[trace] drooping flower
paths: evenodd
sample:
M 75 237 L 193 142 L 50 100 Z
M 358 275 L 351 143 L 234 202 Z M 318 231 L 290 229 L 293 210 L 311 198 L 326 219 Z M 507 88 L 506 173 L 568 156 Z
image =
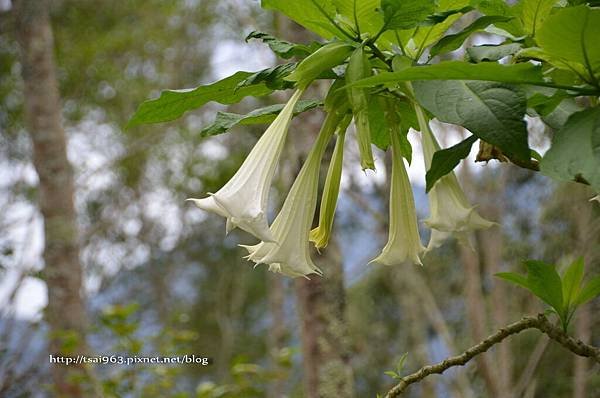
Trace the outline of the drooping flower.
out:
M 238 227 L 250 233 L 263 241 L 274 241 L 273 237 L 268 225 L 267 215 L 268 195 L 275 170 L 282 151 L 292 117 L 294 108 L 303 91 L 297 90 L 276 118 L 257 142 L 235 175 L 217 192 L 203 199 L 188 199 L 204 210 L 213 212 L 227 218 L 226 233 L 230 232 L 233 228 Z
M 290 190 L 280 212 L 271 226 L 271 230 L 276 242 L 264 242 L 251 246 L 241 246 L 247 249 L 249 254 L 247 258 L 258 264 L 262 263 L 269 264 L 269 271 L 278 272 L 291 277 L 306 276 L 310 274 L 322 275 L 322 271 L 315 265 L 310 257 L 309 244 L 309 234 L 316 206 L 320 165 L 325 149 L 339 122 L 339 116 L 329 113 L 309 154 Z
M 414 200 L 411 186 L 400 149 L 400 141 L 397 131 L 391 130 L 392 164 L 389 213 L 389 230 L 388 241 L 380 255 L 370 262 L 386 265 L 398 265 L 406 263 L 421 264 L 420 255 L 425 249 L 421 243 L 418 227 Z
M 432 237 L 428 246 L 428 250 L 440 246 L 445 238 L 454 235 L 464 242 L 466 241 L 466 232 L 479 229 L 488 228 L 496 224 L 481 217 L 469 202 L 460 185 L 454 172 L 450 172 L 436 182 L 429 192 L 430 217 L 424 221 L 426 225 L 435 230 L 442 232 L 442 234 L 432 232 Z M 421 138 L 426 169 L 430 170 L 433 155 L 440 147 L 422 110 L 417 107 L 417 115 L 421 131 Z
M 335 146 L 331 160 L 329 165 L 322 195 L 319 218 L 319 225 L 310 232 L 310 241 L 314 242 L 315 246 L 318 250 L 327 246 L 330 238 L 336 209 L 340 186 L 343 163 L 343 155 L 346 129 L 350 121 L 351 116 L 340 124 L 337 131 L 337 137 Z

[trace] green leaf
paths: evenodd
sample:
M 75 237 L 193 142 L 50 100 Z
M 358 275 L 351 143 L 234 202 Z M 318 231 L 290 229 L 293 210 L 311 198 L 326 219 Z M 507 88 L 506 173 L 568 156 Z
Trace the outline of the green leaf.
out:
M 398 374 L 401 374 L 403 370 L 408 354 L 408 352 L 402 354 L 398 361 L 396 365 L 396 370 Z
M 358 21 L 361 34 L 368 33 L 372 37 L 380 30 L 384 22 L 383 17 L 379 11 L 380 4 L 380 0 L 331 0 L 336 9 L 337 13 L 342 16 L 348 21 L 351 21 L 351 25 L 355 26 L 355 14 Z
M 545 154 L 540 165 L 541 173 L 556 179 L 569 181 L 579 176 L 587 180 L 594 189 L 600 190 L 600 159 L 594 155 L 592 137 L 600 134 L 600 107 L 595 107 L 578 112 L 571 115 L 562 129 L 555 132 L 552 141 L 552 146 Z
M 479 18 L 458 33 L 450 35 L 444 37 L 431 47 L 430 56 L 432 57 L 441 53 L 445 53 L 453 51 L 459 48 L 468 37 L 473 33 L 484 29 L 490 25 L 499 22 L 505 22 L 511 19 L 510 17 L 498 16 L 484 16 Z
M 400 148 L 400 153 L 410 164 L 412 160 L 412 148 L 410 142 L 408 141 L 407 134 L 412 123 L 411 118 L 411 111 L 415 119 L 413 107 L 405 101 L 399 101 L 395 99 L 379 96 L 377 96 L 378 101 L 369 100 L 369 112 L 370 124 L 372 131 L 372 143 L 384 151 L 389 147 L 391 134 L 397 134 L 399 138 Z M 413 123 L 416 125 L 416 119 Z
M 554 129 L 557 130 L 561 129 L 566 123 L 571 115 L 584 109 L 583 107 L 576 102 L 574 98 L 566 98 L 560 102 L 560 103 L 552 112 L 545 116 L 542 116 L 542 120 L 549 126 Z
M 507 56 L 515 55 L 522 47 L 520 43 L 509 43 L 511 44 L 495 45 L 485 45 L 470 47 L 466 49 L 469 59 L 473 62 L 477 63 L 487 61 L 497 61 Z
M 536 31 L 543 23 L 550 14 L 553 7 L 557 2 L 557 0 L 524 0 L 521 4 L 521 18 L 524 30 L 532 36 L 535 36 Z
M 525 276 L 515 273 L 506 272 L 504 273 L 496 273 L 495 276 L 515 284 L 522 287 L 526 288 L 527 290 L 531 290 L 527 279 Z
M 471 64 L 459 61 L 445 61 L 437 64 L 411 67 L 395 72 L 384 72 L 372 77 L 363 79 L 353 84 L 353 86 L 362 87 L 371 87 L 382 84 L 393 85 L 400 82 L 418 80 L 474 80 L 493 81 L 506 83 L 545 84 L 542 75 L 541 67 L 526 63 L 510 65 L 505 65 L 494 63 L 489 63 Z
M 281 90 L 293 88 L 294 83 L 283 79 L 296 69 L 297 63 L 286 63 L 262 70 L 254 73 L 246 78 L 237 85 L 237 89 L 244 87 L 256 85 L 263 83 L 269 88 L 273 90 Z
M 428 16 L 425 22 L 427 25 L 432 24 L 432 25 L 439 24 L 445 22 L 448 18 L 457 14 L 463 14 L 473 10 L 474 8 L 470 5 L 455 9 L 450 9 L 442 11 L 436 12 Z
M 142 124 L 164 122 L 173 120 L 178 118 L 188 111 L 199 108 L 209 102 L 214 101 L 223 104 L 231 104 L 236 103 L 247 96 L 262 96 L 270 94 L 273 90 L 267 87 L 264 83 L 243 87 L 238 89 L 238 85 L 254 73 L 240 71 L 231 76 L 211 84 L 200 86 L 194 89 L 172 90 L 162 91 L 159 98 L 145 101 L 138 108 L 128 123 L 127 128 Z
M 600 295 L 600 276 L 591 279 L 586 285 L 582 287 L 578 296 L 575 301 L 575 305 L 578 306 L 584 304 L 589 301 Z
M 396 0 L 381 0 L 381 6 L 384 16 L 384 25 L 386 29 L 409 29 L 415 27 L 427 19 L 429 15 L 434 13 L 435 9 L 435 1 L 431 0 L 404 0 L 400 1 Z
M 476 3 L 477 8 L 485 15 L 495 16 L 514 17 L 520 16 L 519 10 L 513 6 L 512 7 L 504 0 L 483 0 Z M 526 34 L 522 25 L 521 18 L 514 18 L 509 21 L 496 24 L 496 29 L 493 30 L 494 32 L 503 36 L 512 38 L 513 40 L 525 36 Z M 488 28 L 488 32 L 492 31 L 492 29 Z
M 529 86 L 524 89 L 526 89 L 528 98 L 528 113 L 532 116 L 540 116 L 544 122 L 554 130 L 558 130 L 563 127 L 571 115 L 584 109 L 583 107 L 578 104 L 572 96 L 565 91 L 541 87 Z
M 261 7 L 265 9 L 277 10 L 304 27 L 326 39 L 330 39 L 335 36 L 340 38 L 344 36 L 339 29 L 332 24 L 329 18 L 333 19 L 336 13 L 335 8 L 330 0 L 261 0 Z
M 435 152 L 433 156 L 431 166 L 426 175 L 426 192 L 429 192 L 434 185 L 436 181 L 450 172 L 458 165 L 461 160 L 468 156 L 471 150 L 473 144 L 478 138 L 473 135 L 451 147 L 441 150 Z
M 584 4 L 576 7 L 570 7 L 559 9 L 552 15 L 548 17 L 538 32 L 537 41 L 542 49 L 552 56 L 584 65 L 590 76 L 594 81 L 593 75 L 600 72 L 600 47 L 597 42 L 600 35 L 600 9 L 592 9 Z
M 571 72 L 573 74 L 573 78 L 570 84 L 581 84 L 584 80 L 580 78 L 586 76 L 586 68 L 581 64 L 577 62 L 568 61 L 558 56 L 549 53 L 537 47 L 530 47 L 519 51 L 516 55 L 517 61 L 532 60 L 545 62 L 562 70 Z
M 236 125 L 246 125 L 270 123 L 274 120 L 285 104 L 277 104 L 257 109 L 244 115 L 226 112 L 218 112 L 214 122 L 210 125 L 206 127 L 200 132 L 200 136 L 204 137 L 216 135 L 224 133 L 228 130 Z M 300 100 L 295 106 L 294 111 L 294 115 L 310 110 L 321 105 L 320 101 L 316 100 Z
M 565 99 L 571 97 L 563 90 L 556 90 L 544 88 L 542 90 L 538 90 L 534 87 L 529 87 L 528 91 L 527 107 L 535 110 L 538 115 L 542 116 L 546 116 L 553 112 L 560 103 Z
M 527 277 L 529 288 L 532 292 L 546 303 L 556 310 L 559 315 L 563 314 L 563 304 L 562 283 L 559 275 L 553 265 L 547 264 L 541 261 L 528 260 L 524 262 L 528 272 Z
M 566 270 L 562 280 L 563 295 L 565 307 L 570 308 L 574 307 L 575 300 L 579 294 L 580 286 L 583 278 L 584 270 L 584 261 L 582 257 L 577 258 Z
M 421 23 L 415 28 L 410 29 L 384 33 L 382 40 L 386 39 L 389 43 L 397 45 L 396 33 L 404 45 L 404 48 L 408 56 L 415 58 L 425 49 L 437 42 L 462 15 L 462 13 L 471 9 L 471 5 L 469 0 L 441 0 L 436 2 L 437 6 L 434 14 L 429 15 L 426 20 Z M 432 26 L 428 26 L 433 22 L 437 22 Z
M 401 378 L 400 377 L 395 371 L 391 371 L 391 370 L 389 371 L 384 371 L 384 374 L 395 379 Z
M 304 57 L 312 53 L 311 49 L 307 46 L 293 43 L 279 39 L 269 34 L 257 31 L 253 31 L 244 39 L 247 42 L 252 39 L 260 40 L 269 46 L 272 51 L 280 57 L 284 59 L 288 59 L 292 57 Z
M 390 144 L 390 129 L 384 108 L 384 103 L 385 99 L 375 95 L 370 95 L 368 101 L 368 110 L 369 124 L 371 132 L 371 142 L 379 148 L 385 151 Z
M 526 111 L 526 100 L 524 92 L 518 87 L 501 83 L 473 81 L 448 81 L 418 81 L 413 83 L 416 97 L 420 104 L 441 121 L 462 126 L 481 139 L 500 148 L 507 156 L 526 161 L 530 158 L 526 125 L 523 119 Z

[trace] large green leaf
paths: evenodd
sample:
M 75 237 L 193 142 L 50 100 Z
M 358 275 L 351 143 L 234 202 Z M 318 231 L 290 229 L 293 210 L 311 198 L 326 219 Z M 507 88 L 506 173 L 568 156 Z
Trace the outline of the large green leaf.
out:
M 556 310 L 558 314 L 562 314 L 563 304 L 562 283 L 559 275 L 553 265 L 544 263 L 544 262 L 532 260 L 528 260 L 524 262 L 528 272 L 527 278 L 529 287 L 532 292 L 541 299 Z
M 277 10 L 304 27 L 328 40 L 335 36 L 340 38 L 345 36 L 329 21 L 328 17 L 334 19 L 336 12 L 331 0 L 262 0 L 261 3 L 262 8 L 267 9 Z
M 477 80 L 494 81 L 508 83 L 545 84 L 542 75 L 542 68 L 528 63 L 509 65 L 505 65 L 494 63 L 489 63 L 471 64 L 459 61 L 445 61 L 437 64 L 411 67 L 395 72 L 386 72 L 358 81 L 352 85 L 362 87 L 370 87 L 382 84 L 386 84 L 393 85 L 399 82 L 417 80 Z
M 582 287 L 576 300 L 574 304 L 578 306 L 586 303 L 599 295 L 600 295 L 600 276 L 595 276 L 597 277 L 592 278 L 589 282 Z
M 418 81 L 413 83 L 416 97 L 420 104 L 441 121 L 463 126 L 475 135 L 487 142 L 500 148 L 507 156 L 526 161 L 530 159 L 530 150 L 528 145 L 526 124 L 523 119 L 526 111 L 526 98 L 524 92 L 518 87 L 506 84 L 494 82 L 445 80 L 447 81 Z
M 521 3 L 521 18 L 524 30 L 532 36 L 535 36 L 536 31 L 543 23 L 550 14 L 553 7 L 557 2 L 557 0 L 523 0 Z
M 337 13 L 341 16 L 353 26 L 355 25 L 355 15 L 358 23 L 361 34 L 365 33 L 369 33 L 372 37 L 380 30 L 383 25 L 383 17 L 379 9 L 380 5 L 380 0 L 331 0 L 336 9 Z
M 226 112 L 217 112 L 215 120 L 212 124 L 204 128 L 199 134 L 203 137 L 211 136 L 224 133 L 228 130 L 236 125 L 247 125 L 268 123 L 272 122 L 283 108 L 286 104 L 277 104 L 257 109 L 244 115 Z M 310 110 L 320 105 L 320 101 L 314 100 L 301 100 L 294 106 L 294 115 Z
M 422 22 L 427 20 L 427 17 L 435 11 L 435 0 L 381 0 L 381 6 L 384 16 L 384 25 L 386 29 L 394 30 L 397 29 L 409 29 L 417 26 Z
M 600 72 L 600 46 L 598 42 L 600 35 L 600 9 L 593 9 L 585 5 L 563 8 L 547 18 L 545 22 L 539 30 L 536 39 L 542 49 L 553 57 L 579 63 L 585 66 L 591 76 Z
M 518 17 L 522 13 L 515 6 L 511 6 L 506 0 L 482 0 L 477 2 L 476 1 L 477 8 L 485 15 L 511 17 Z M 506 37 L 518 38 L 526 35 L 525 29 L 523 27 L 521 18 L 514 18 L 506 22 L 501 22 L 495 25 L 498 28 L 493 31 L 499 34 Z
M 551 147 L 544 156 L 540 165 L 541 172 L 553 178 L 561 180 L 572 180 L 576 177 L 582 177 L 588 181 L 595 190 L 600 190 L 600 159 L 594 156 L 592 137 L 596 137 L 600 132 L 600 107 L 595 107 L 578 112 L 571 115 L 562 129 L 558 130 L 554 135 Z
M 459 163 L 463 159 L 468 156 L 471 150 L 473 144 L 478 138 L 473 135 L 453 146 L 435 152 L 433 156 L 430 169 L 426 172 L 426 192 L 429 192 L 432 187 L 434 186 L 435 182 L 453 170 Z
M 550 65 L 554 66 L 563 70 L 573 72 L 575 80 L 579 76 L 586 77 L 586 68 L 578 62 L 568 61 L 561 57 L 552 55 L 538 47 L 529 47 L 523 49 L 516 54 L 516 58 L 520 61 L 525 60 L 532 60 L 544 62 Z M 580 84 L 584 81 L 580 79 L 577 81 L 572 81 L 571 83 L 576 83 Z
M 459 48 L 468 37 L 473 33 L 484 29 L 490 25 L 499 22 L 505 22 L 511 19 L 510 17 L 498 16 L 484 16 L 479 18 L 459 32 L 455 34 L 449 35 L 444 37 L 431 47 L 430 54 L 432 56 L 453 51 Z
M 584 262 L 582 256 L 571 263 L 564 274 L 562 283 L 564 303 L 567 309 L 572 309 L 580 290 L 580 286 L 583 278 L 584 270 Z
M 236 103 L 247 96 L 262 96 L 270 94 L 273 90 L 267 87 L 264 82 L 254 85 L 242 87 L 238 89 L 238 85 L 253 74 L 252 72 L 238 72 L 233 75 L 214 83 L 197 87 L 193 89 L 173 90 L 163 90 L 159 98 L 145 101 L 139 107 L 128 123 L 127 127 L 150 123 L 156 123 L 170 121 L 178 118 L 188 111 L 199 108 L 209 102 L 214 101 L 223 104 L 231 104 Z
M 566 123 L 571 115 L 584 109 L 572 98 L 565 98 L 559 103 L 553 111 L 546 115 L 542 116 L 542 120 L 549 126 L 554 129 L 557 130 L 561 129 Z

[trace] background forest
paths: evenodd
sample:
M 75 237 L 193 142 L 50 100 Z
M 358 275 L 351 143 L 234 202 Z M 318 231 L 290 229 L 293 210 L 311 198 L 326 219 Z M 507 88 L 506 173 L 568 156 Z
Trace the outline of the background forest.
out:
M 246 234 L 235 231 L 225 238 L 222 219 L 192 206 L 184 199 L 215 191 L 236 171 L 265 126 L 237 126 L 232 133 L 204 139 L 202 129 L 213 121 L 216 111 L 245 113 L 259 106 L 284 102 L 276 96 L 249 99 L 230 107 L 212 103 L 174 122 L 124 129 L 139 103 L 167 88 L 196 87 L 242 70 L 253 71 L 276 65 L 276 58 L 263 43 L 243 40 L 252 31 L 264 31 L 294 42 L 309 43 L 317 38 L 282 16 L 260 9 L 257 1 L 231 0 L 52 0 L 49 17 L 54 37 L 54 54 L 68 158 L 74 170 L 74 195 L 82 285 L 81 314 L 65 308 L 53 309 L 50 318 L 71 317 L 82 325 L 86 349 L 92 354 L 138 356 L 193 354 L 214 359 L 209 366 L 96 365 L 75 375 L 82 389 L 71 396 L 136 397 L 373 397 L 395 383 L 388 373 L 405 354 L 403 373 L 463 351 L 504 325 L 545 308 L 528 293 L 493 276 L 497 272 L 521 271 L 523 259 L 536 258 L 565 267 L 578 256 L 585 257 L 587 274 L 600 274 L 600 204 L 587 201 L 596 193 L 579 183 L 557 183 L 537 173 L 497 162 L 473 163 L 476 148 L 456 172 L 467 194 L 483 216 L 498 223 L 497 227 L 473 233 L 474 251 L 452 240 L 423 258 L 424 266 L 388 267 L 366 264 L 386 242 L 389 155 L 376 151 L 377 174 L 364 175 L 357 163 L 358 151 L 351 147 L 346 160 L 333 241 L 316 261 L 326 275 L 309 280 L 284 278 L 242 259 L 238 243 L 250 243 Z M 48 275 L 44 273 L 44 222 L 38 205 L 40 190 L 24 114 L 25 86 L 11 1 L 0 0 L 0 397 L 54 397 L 48 353 Z M 600 373 L 592 361 L 573 355 L 536 331 L 527 331 L 502 343 L 467 365 L 427 379 L 408 390 L 407 397 L 511 397 L 584 398 L 600 396 Z M 286 160 L 276 174 L 276 203 L 282 202 L 322 122 L 322 112 L 316 109 L 294 118 L 283 156 Z M 572 335 L 600 346 L 600 299 L 583 306 L 572 323 Z M 422 157 L 415 152 L 410 171 L 419 216 L 428 213 Z M 436 131 L 445 147 L 461 140 L 466 132 L 438 122 Z M 534 148 L 548 149 L 551 131 L 532 118 L 529 129 L 536 129 Z M 82 336 L 60 336 L 63 344 L 79 344 Z M 495 40 L 492 34 L 481 32 L 470 40 Z M 52 170 L 54 157 L 34 159 Z M 462 59 L 462 49 L 451 54 Z

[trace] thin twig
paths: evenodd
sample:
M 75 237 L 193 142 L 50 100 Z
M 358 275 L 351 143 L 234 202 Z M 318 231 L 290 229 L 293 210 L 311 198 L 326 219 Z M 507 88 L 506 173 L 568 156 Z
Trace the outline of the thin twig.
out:
M 419 381 L 432 374 L 441 374 L 451 367 L 464 365 L 476 356 L 485 352 L 511 335 L 517 334 L 524 330 L 531 329 L 537 329 L 572 352 L 580 356 L 593 359 L 595 362 L 600 363 L 600 348 L 588 345 L 566 334 L 558 327 L 554 325 L 541 313 L 536 316 L 528 316 L 499 330 L 481 342 L 470 348 L 460 355 L 450 357 L 436 364 L 425 366 L 413 373 L 400 379 L 400 382 L 389 391 L 384 398 L 391 398 L 399 396 L 410 385 Z

